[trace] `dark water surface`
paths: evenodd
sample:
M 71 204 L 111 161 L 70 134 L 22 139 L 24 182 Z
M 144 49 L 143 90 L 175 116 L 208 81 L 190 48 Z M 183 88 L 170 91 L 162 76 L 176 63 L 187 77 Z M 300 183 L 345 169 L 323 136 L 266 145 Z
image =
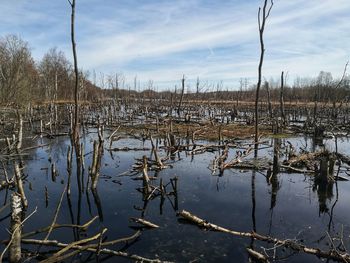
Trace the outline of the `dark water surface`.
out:
M 274 183 L 267 183 L 266 172 L 232 170 L 226 170 L 222 176 L 213 175 L 208 168 L 216 153 L 206 153 L 188 157 L 183 151 L 172 161 L 168 161 L 173 167 L 161 171 L 157 174 L 149 172 L 150 177 L 154 175 L 162 178 L 168 192 L 173 191 L 169 181 L 176 176 L 178 180 L 177 201 L 174 195 L 167 196 L 162 206 L 160 197 L 144 202 L 142 194 L 135 189 L 142 187 L 142 181 L 132 180 L 131 176 L 123 175 L 135 162 L 135 158 L 140 158 L 144 155 L 151 156 L 149 151 L 112 152 L 105 151 L 101 167 L 101 176 L 96 194 L 86 190 L 87 170 L 80 180 L 84 189 L 78 190 L 78 180 L 74 171 L 72 177 L 72 186 L 70 199 L 65 194 L 57 222 L 61 224 L 68 223 L 83 224 L 96 215 L 101 216 L 85 232 L 62 229 L 54 230 L 48 239 L 56 239 L 67 243 L 96 234 L 104 227 L 108 229 L 105 236 L 110 240 L 132 235 L 136 230 L 131 227 L 138 225 L 129 221 L 129 217 L 142 217 L 160 226 L 160 228 L 144 230 L 139 238 L 127 246 L 115 245 L 112 249 L 124 248 L 127 252 L 150 258 L 157 258 L 179 262 L 248 262 L 246 247 L 253 245 L 259 252 L 274 245 L 237 237 L 222 233 L 204 230 L 182 221 L 177 217 L 176 212 L 184 209 L 212 223 L 234 230 L 248 232 L 252 230 L 281 239 L 302 239 L 307 246 L 329 249 L 330 241 L 327 233 L 333 237 L 343 236 L 344 243 L 349 249 L 350 219 L 349 203 L 350 197 L 350 182 L 339 182 L 333 185 L 332 193 L 322 193 L 313 189 L 313 178 L 305 175 L 280 173 Z M 28 232 L 50 225 L 61 194 L 67 182 L 66 157 L 70 142 L 68 138 L 61 137 L 51 141 L 43 140 L 43 143 L 51 142 L 50 146 L 32 150 L 26 162 L 25 172 L 28 176 L 24 186 L 29 202 L 28 214 L 37 207 L 37 212 L 25 223 L 23 232 Z M 297 254 L 293 255 L 292 251 L 277 249 L 276 259 L 291 262 L 317 262 L 322 261 L 313 255 Z M 9 236 L 6 230 L 9 226 L 9 209 L 1 213 L 0 230 L 0 239 L 5 239 Z M 90 134 L 81 141 L 85 144 L 86 166 L 91 164 L 92 144 L 95 134 Z M 296 148 L 306 147 L 310 150 L 313 146 L 311 140 L 301 137 L 289 139 Z M 142 142 L 136 139 L 126 138 L 114 143 L 114 146 L 142 147 Z M 57 164 L 59 175 L 54 183 L 51 179 L 50 159 Z M 346 140 L 339 140 L 339 151 L 348 155 L 350 143 Z M 75 262 L 84 261 L 95 261 L 95 257 L 89 257 L 90 253 L 84 253 L 75 257 Z M 128 262 L 131 260 L 120 258 L 99 257 L 109 262 Z M 4 189 L 0 194 L 0 202 L 9 202 L 9 194 Z M 260 155 L 272 159 L 272 147 L 261 151 Z M 45 201 L 45 185 L 49 195 L 48 207 Z M 326 143 L 328 148 L 334 149 L 334 142 L 330 140 Z M 151 183 L 159 186 L 159 178 Z M 44 238 L 44 233 L 33 238 Z M 229 159 L 235 156 L 231 149 Z M 161 151 L 160 155 L 164 157 L 166 153 Z M 268 250 L 270 256 L 274 250 Z M 337 245 L 339 240 L 332 240 Z M 143 212 L 139 208 L 146 208 Z M 47 249 L 42 247 L 40 251 Z

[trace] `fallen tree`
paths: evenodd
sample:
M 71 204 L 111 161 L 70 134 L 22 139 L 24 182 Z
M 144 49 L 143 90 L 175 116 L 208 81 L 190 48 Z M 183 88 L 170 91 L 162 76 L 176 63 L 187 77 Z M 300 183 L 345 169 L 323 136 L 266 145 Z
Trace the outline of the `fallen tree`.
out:
M 333 249 L 326 251 L 322 250 L 318 248 L 308 247 L 296 241 L 289 239 L 283 240 L 265 235 L 259 234 L 253 231 L 251 232 L 241 232 L 225 228 L 211 223 L 194 215 L 187 211 L 182 210 L 179 214 L 182 218 L 200 227 L 215 231 L 226 233 L 236 236 L 244 237 L 253 238 L 253 239 L 275 244 L 275 246 L 280 246 L 291 249 L 297 252 L 302 252 L 314 255 L 322 258 L 329 259 L 340 262 L 350 262 L 350 254 Z

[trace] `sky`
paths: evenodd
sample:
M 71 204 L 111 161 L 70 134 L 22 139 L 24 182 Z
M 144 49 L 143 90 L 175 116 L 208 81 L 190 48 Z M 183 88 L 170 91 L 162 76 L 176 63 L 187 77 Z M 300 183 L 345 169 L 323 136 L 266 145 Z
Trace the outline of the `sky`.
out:
M 259 6 L 264 5 L 262 0 L 104 0 L 76 0 L 76 39 L 79 68 L 106 74 L 123 74 L 128 82 L 132 83 L 136 75 L 143 89 L 151 79 L 157 90 L 173 89 L 175 85 L 179 86 L 184 73 L 188 89 L 194 89 L 194 83 L 198 76 L 202 84 L 209 88 L 220 82 L 225 89 L 238 89 L 240 78 L 247 78 L 250 84 L 256 83 L 260 50 L 257 17 Z M 266 50 L 263 71 L 264 79 L 278 78 L 282 70 L 288 73 L 289 82 L 298 77 L 316 77 L 320 71 L 331 72 L 334 77 L 341 77 L 346 63 L 350 58 L 350 0 L 276 0 L 265 27 L 265 46 Z M 50 48 L 55 47 L 64 52 L 68 59 L 72 60 L 70 37 L 70 6 L 67 0 L 1 0 L 0 19 L 0 36 L 16 34 L 29 43 L 35 60 L 39 61 Z

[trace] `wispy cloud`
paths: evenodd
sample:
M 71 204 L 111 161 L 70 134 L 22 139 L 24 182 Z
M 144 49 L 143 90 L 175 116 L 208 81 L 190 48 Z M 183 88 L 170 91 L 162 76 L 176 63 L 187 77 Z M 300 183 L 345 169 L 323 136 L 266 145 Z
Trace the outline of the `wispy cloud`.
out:
M 151 0 L 147 1 L 135 0 L 107 1 L 87 0 L 77 2 L 77 38 L 79 65 L 85 69 L 93 69 L 106 72 L 124 72 L 130 80 L 136 75 L 143 81 L 154 80 L 160 87 L 179 80 L 184 73 L 189 80 L 198 77 L 213 81 L 223 81 L 229 84 L 235 84 L 240 77 L 249 77 L 253 83 L 256 77 L 259 47 L 257 25 L 257 10 L 262 1 L 256 0 L 251 1 L 235 0 L 224 1 L 192 0 Z M 283 70 L 289 71 L 290 76 L 316 76 L 320 70 L 330 71 L 336 76 L 341 74 L 344 65 L 349 58 L 350 26 L 350 0 L 299 0 L 289 1 L 275 0 L 275 4 L 268 22 L 265 35 L 266 51 L 264 74 L 266 78 L 275 77 Z M 65 51 L 70 58 L 69 27 L 70 10 L 66 1 L 51 1 L 39 0 L 29 3 L 23 0 L 15 1 L 6 0 L 3 4 L 3 13 L 0 19 L 0 34 L 15 33 L 19 34 L 32 45 L 34 57 L 39 58 L 53 45 Z

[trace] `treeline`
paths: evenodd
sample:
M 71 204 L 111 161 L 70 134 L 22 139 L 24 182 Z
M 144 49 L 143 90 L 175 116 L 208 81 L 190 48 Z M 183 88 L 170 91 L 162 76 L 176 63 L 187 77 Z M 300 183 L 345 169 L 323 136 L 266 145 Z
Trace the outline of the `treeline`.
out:
M 40 61 L 34 61 L 28 43 L 16 35 L 8 35 L 0 39 L 0 105 L 24 106 L 30 102 L 39 103 L 74 101 L 74 83 L 75 77 L 72 64 L 65 56 L 63 52 L 53 48 L 48 51 Z M 96 101 L 107 98 L 122 99 L 140 99 L 138 98 L 176 100 L 182 92 L 182 88 L 180 87 L 158 92 L 152 80 L 141 90 L 139 79 L 135 78 L 130 86 L 123 74 L 106 75 L 102 73 L 97 77 L 95 72 L 84 71 L 80 70 L 79 75 L 79 101 Z M 350 98 L 350 79 L 345 70 L 342 78 L 334 80 L 331 73 L 322 71 L 316 78 L 295 78 L 293 85 L 286 85 L 283 90 L 284 101 L 299 102 L 347 102 Z M 237 102 L 242 101 L 254 101 L 256 85 L 250 84 L 248 79 L 241 79 L 239 87 L 224 87 L 223 82 L 215 84 L 202 83 L 198 78 L 196 84 L 188 90 L 188 84 L 184 93 L 184 99 L 191 100 L 229 100 Z M 271 101 L 278 101 L 280 97 L 280 80 L 271 79 L 264 82 L 260 94 L 260 100 L 267 100 L 269 94 Z
M 59 51 L 55 48 L 50 49 L 43 57 L 40 61 L 36 62 L 33 58 L 28 43 L 17 36 L 13 35 L 8 35 L 0 39 L 0 105 L 6 105 L 23 106 L 30 102 L 70 101 L 73 99 L 74 85 L 74 74 L 72 65 L 65 56 L 63 52 Z M 92 100 L 98 98 L 100 93 L 100 89 L 91 83 L 88 79 L 90 73 L 81 71 L 79 79 L 79 86 L 80 90 L 79 95 L 81 100 Z
M 286 102 L 296 102 L 298 101 L 303 102 L 325 102 L 323 103 L 346 102 L 350 100 L 350 78 L 345 71 L 343 76 L 339 78 L 333 78 L 330 72 L 321 71 L 316 78 L 295 78 L 293 85 L 285 85 L 283 88 L 283 96 Z M 272 101 L 280 101 L 281 81 L 277 81 L 272 79 L 269 81 L 264 81 L 260 95 L 260 99 L 267 100 L 268 92 Z M 242 100 L 247 100 L 247 98 L 253 98 L 255 91 L 255 86 L 253 85 L 248 88 L 236 91 L 236 99 L 238 96 Z M 285 79 L 284 83 L 286 83 Z
M 284 84 L 283 91 L 283 97 L 286 102 L 320 102 L 327 103 L 346 102 L 350 101 L 350 78 L 345 71 L 343 77 L 334 79 L 330 72 L 321 71 L 316 78 L 296 78 L 291 86 Z M 158 89 L 151 80 L 142 90 L 135 79 L 133 85 L 128 85 L 125 78 L 122 74 L 116 74 L 114 75 L 100 76 L 100 83 L 102 83 L 102 88 L 103 97 L 123 99 L 125 98 L 134 99 L 153 99 L 170 100 L 177 101 L 181 96 L 182 90 L 181 86 L 170 88 L 164 91 L 158 91 Z M 197 82 L 193 85 L 185 85 L 184 92 L 184 99 L 189 100 L 205 101 L 209 100 L 213 101 L 231 101 L 235 102 L 244 101 L 250 102 L 254 101 L 256 85 L 249 83 L 249 79 L 241 79 L 239 87 L 225 87 L 222 81 L 216 84 L 201 81 L 197 78 Z M 281 94 L 281 80 L 270 79 L 269 81 L 264 81 L 262 87 L 260 94 L 260 101 L 267 101 L 269 96 L 271 101 L 279 102 Z M 287 83 L 286 78 L 283 83 Z

